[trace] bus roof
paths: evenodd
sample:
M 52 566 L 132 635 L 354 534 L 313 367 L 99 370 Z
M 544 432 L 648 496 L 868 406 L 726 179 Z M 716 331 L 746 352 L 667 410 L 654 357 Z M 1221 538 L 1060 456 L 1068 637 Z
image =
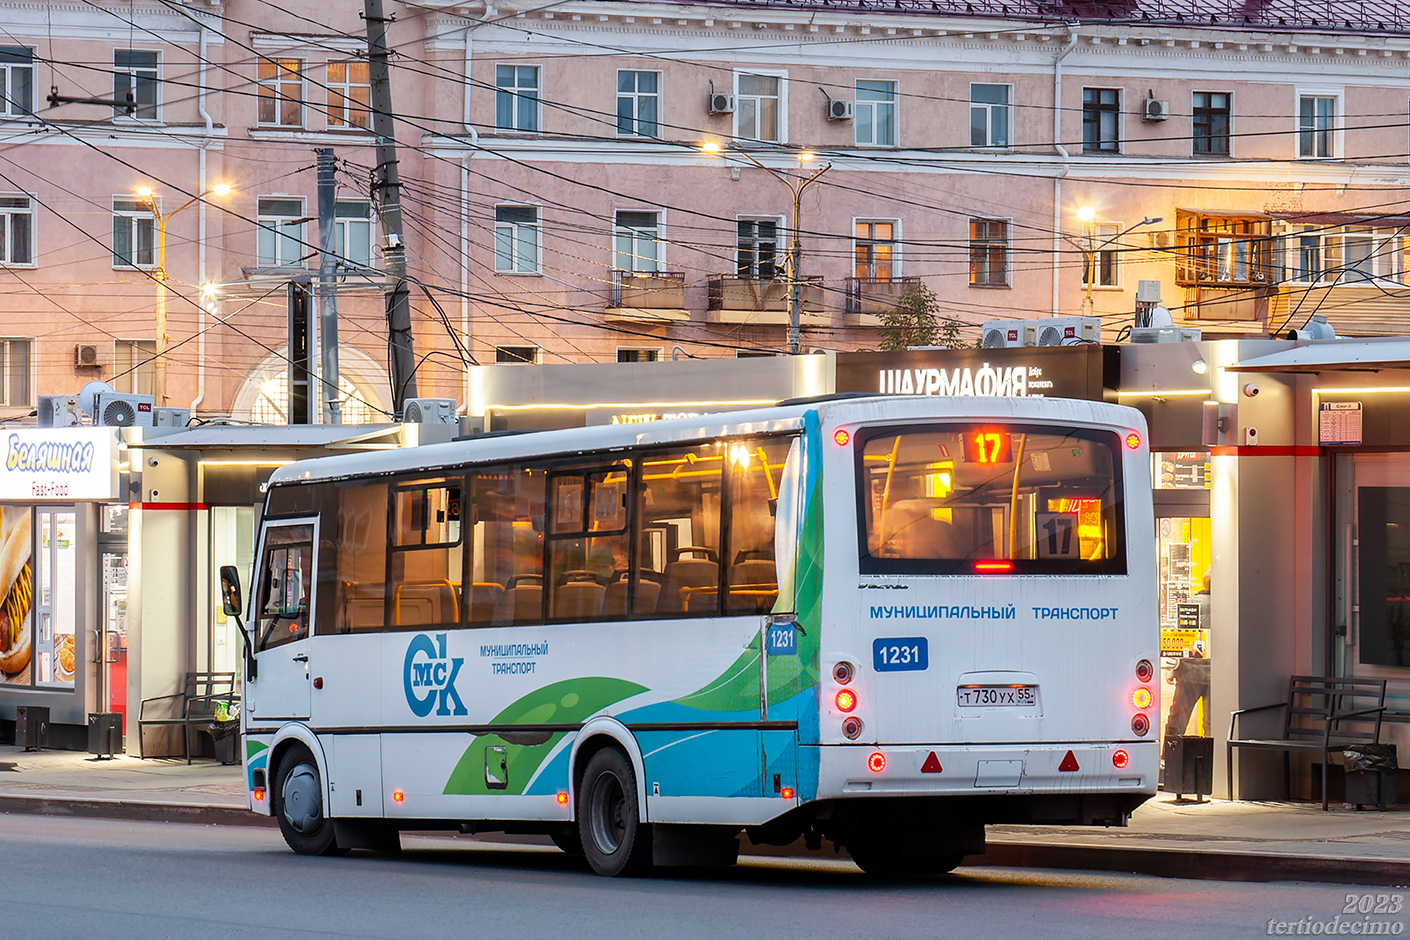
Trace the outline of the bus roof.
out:
M 648 444 L 779 433 L 801 429 L 806 414 L 816 412 L 821 423 L 871 423 L 947 418 L 1025 419 L 1131 428 L 1145 435 L 1146 421 L 1137 409 L 1108 403 L 1062 398 L 989 398 L 921 396 L 882 396 L 856 397 L 850 395 L 795 404 L 658 421 L 476 437 L 409 448 L 388 446 L 362 453 L 313 458 L 288 464 L 272 473 L 270 485 L 418 471 L 474 463 L 552 456 L 567 456 L 582 452 L 621 449 Z

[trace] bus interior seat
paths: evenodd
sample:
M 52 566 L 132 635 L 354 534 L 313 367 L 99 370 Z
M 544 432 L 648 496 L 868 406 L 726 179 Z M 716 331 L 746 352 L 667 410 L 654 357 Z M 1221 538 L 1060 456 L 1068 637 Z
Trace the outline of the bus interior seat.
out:
M 605 614 L 612 617 L 624 617 L 627 613 L 628 588 L 627 571 L 620 571 L 615 574 L 612 582 L 608 585 L 605 606 Z M 636 587 L 637 610 L 645 612 L 657 610 L 662 584 L 648 578 L 645 571 L 639 575 Z
M 731 587 L 760 586 L 777 587 L 777 577 L 775 561 L 765 558 L 745 558 L 738 561 L 731 567 L 729 582 Z
M 542 617 L 542 602 L 543 590 L 542 577 L 538 575 L 520 575 L 511 579 L 510 585 L 505 591 L 494 619 L 494 623 L 519 623 L 538 622 Z
M 345 632 L 355 632 L 367 630 L 378 630 L 384 628 L 385 606 L 385 585 L 381 583 L 369 584 L 353 581 L 341 581 L 343 618 L 341 629 Z
M 674 559 L 664 566 L 662 577 L 663 583 L 658 611 L 669 613 L 687 611 L 687 595 L 695 588 L 718 588 L 719 566 L 718 557 L 714 550 L 702 547 L 684 546 L 674 550 Z M 681 557 L 688 553 L 704 554 L 705 558 L 689 558 Z
M 470 610 L 470 622 L 480 624 L 486 624 L 491 622 L 495 612 L 504 597 L 505 591 L 504 587 L 496 582 L 472 582 L 469 600 Z
M 954 559 L 967 557 L 968 552 L 962 549 L 960 538 L 950 522 L 935 518 L 936 511 L 948 508 L 944 500 L 936 498 L 919 498 L 898 501 L 889 508 L 883 519 L 881 553 L 888 557 L 915 559 Z
M 419 582 L 406 582 L 397 586 L 394 599 L 397 625 L 421 625 L 458 623 L 459 615 L 455 590 L 448 580 Z
M 568 581 L 555 586 L 552 607 L 552 617 L 559 619 L 583 620 L 597 617 L 601 612 L 608 587 L 592 579 Z

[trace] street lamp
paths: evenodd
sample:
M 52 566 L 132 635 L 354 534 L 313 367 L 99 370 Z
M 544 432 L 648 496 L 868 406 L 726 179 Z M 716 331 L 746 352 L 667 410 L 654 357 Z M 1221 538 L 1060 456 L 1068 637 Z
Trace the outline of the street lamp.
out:
M 1081 206 L 1076 213 L 1078 220 L 1084 224 L 1087 248 L 1083 251 L 1084 264 L 1085 297 L 1083 303 L 1082 315 L 1091 315 L 1093 308 L 1092 290 L 1096 275 L 1097 252 L 1140 227 L 1163 222 L 1163 217 L 1147 217 L 1105 240 L 1099 245 L 1095 243 L 1094 225 L 1095 209 L 1089 206 Z
M 214 186 L 190 199 L 171 212 L 163 214 L 158 205 L 157 197 L 152 188 L 143 186 L 137 189 L 136 194 L 145 201 L 157 224 L 158 246 L 158 261 L 154 277 L 157 285 L 155 315 L 155 356 L 154 399 L 157 407 L 165 407 L 166 391 L 167 311 L 166 234 L 168 221 L 185 209 L 211 195 L 223 197 L 230 194 L 231 186 L 221 183 Z
M 801 288 L 800 273 L 801 251 L 799 222 L 802 192 L 832 167 L 831 163 L 822 166 L 806 177 L 800 172 L 796 177 L 763 164 L 747 151 L 735 150 L 729 154 L 741 157 L 755 166 L 764 170 L 788 187 L 792 195 L 793 209 L 790 245 L 786 267 L 786 273 L 789 295 L 789 316 L 788 349 L 790 355 L 800 354 Z M 702 152 L 713 155 L 725 155 L 724 149 L 718 142 L 708 141 L 701 145 Z M 797 160 L 802 164 L 812 162 L 817 156 L 807 151 L 797 153 Z

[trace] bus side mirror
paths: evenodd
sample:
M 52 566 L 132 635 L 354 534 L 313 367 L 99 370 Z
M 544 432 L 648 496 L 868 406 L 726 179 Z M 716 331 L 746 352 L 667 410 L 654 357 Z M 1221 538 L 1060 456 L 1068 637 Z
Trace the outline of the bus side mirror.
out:
M 238 569 L 232 565 L 223 565 L 220 569 L 223 609 L 224 613 L 229 616 L 240 616 L 243 612 L 243 607 Z

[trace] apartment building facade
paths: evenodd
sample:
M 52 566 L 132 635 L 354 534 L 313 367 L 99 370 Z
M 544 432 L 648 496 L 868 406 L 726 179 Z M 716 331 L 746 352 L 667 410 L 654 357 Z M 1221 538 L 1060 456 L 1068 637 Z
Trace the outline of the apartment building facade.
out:
M 1132 322 L 1138 282 L 1154 281 L 1175 322 L 1217 337 L 1277 335 L 1324 314 L 1343 336 L 1403 332 L 1410 321 L 1410 214 L 1403 202 L 1410 171 L 1409 26 L 1390 5 L 1208 4 L 1077 4 L 675 3 L 582 0 L 550 6 L 447 2 L 402 4 L 388 30 L 419 394 L 468 399 L 466 363 L 603 361 L 779 353 L 790 315 L 788 245 L 797 234 L 801 345 L 850 350 L 878 345 L 877 316 L 923 284 L 971 343 L 983 321 L 1091 314 L 1110 340 Z M 14 5 L 0 53 L 6 84 L 0 207 L 4 223 L 4 416 L 28 414 L 36 394 L 68 393 L 92 378 L 144 392 L 156 381 L 155 296 L 167 276 L 166 403 L 242 420 L 283 420 L 288 284 L 318 273 L 316 149 L 332 149 L 337 161 L 336 239 L 342 394 L 358 417 L 390 411 L 381 248 L 364 24 L 355 8 L 325 3 L 171 3 L 147 8 Z M 49 106 L 44 86 L 65 99 L 93 99 Z

